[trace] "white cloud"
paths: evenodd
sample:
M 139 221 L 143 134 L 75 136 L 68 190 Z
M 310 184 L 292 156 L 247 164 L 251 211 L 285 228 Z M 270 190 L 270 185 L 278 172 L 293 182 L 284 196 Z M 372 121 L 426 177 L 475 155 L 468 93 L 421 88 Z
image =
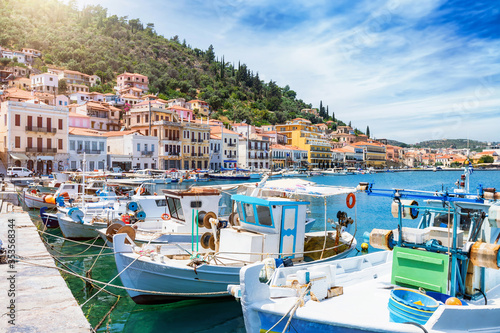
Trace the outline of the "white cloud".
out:
M 265 81 L 272 79 L 282 86 L 289 84 L 299 98 L 318 107 L 320 99 L 341 119 L 363 130 L 369 125 L 372 133 L 379 137 L 393 138 L 410 143 L 438 136 L 454 138 L 469 136 L 473 139 L 499 141 L 500 137 L 493 124 L 498 123 L 500 83 L 493 78 L 500 76 L 500 44 L 498 40 L 476 38 L 458 33 L 456 24 L 425 25 L 425 18 L 440 15 L 436 11 L 443 1 L 419 0 L 364 1 L 356 4 L 333 4 L 327 1 L 318 1 L 306 3 L 292 1 L 275 4 L 266 1 L 220 0 L 205 2 L 200 1 L 168 2 L 143 1 L 141 10 L 135 3 L 117 4 L 116 0 L 99 1 L 110 13 L 140 17 L 143 22 L 154 22 L 157 31 L 167 37 L 178 35 L 194 47 L 205 49 L 212 43 L 218 56 L 225 56 L 226 61 L 245 63 Z

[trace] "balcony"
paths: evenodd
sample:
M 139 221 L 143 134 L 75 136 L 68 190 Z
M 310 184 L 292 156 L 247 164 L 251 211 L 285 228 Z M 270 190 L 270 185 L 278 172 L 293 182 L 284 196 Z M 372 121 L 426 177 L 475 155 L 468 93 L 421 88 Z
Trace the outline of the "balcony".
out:
M 86 149 L 78 149 L 77 152 L 79 154 L 85 153 L 88 154 L 100 154 L 104 151 L 100 150 Z
M 236 147 L 236 143 L 230 143 L 226 145 L 229 147 Z
M 152 151 L 141 151 L 141 156 L 152 156 L 154 152 Z
M 37 132 L 42 133 L 50 133 L 54 134 L 57 133 L 57 129 L 55 128 L 40 127 L 34 126 L 26 126 L 25 129 L 25 131 Z
M 57 148 L 51 148 L 33 147 L 26 147 L 26 152 L 29 153 L 57 153 Z

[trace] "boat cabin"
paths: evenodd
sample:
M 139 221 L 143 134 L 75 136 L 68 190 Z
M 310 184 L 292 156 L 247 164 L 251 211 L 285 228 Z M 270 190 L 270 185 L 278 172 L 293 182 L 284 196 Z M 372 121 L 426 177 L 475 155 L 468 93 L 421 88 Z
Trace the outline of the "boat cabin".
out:
M 283 198 L 254 197 L 243 195 L 234 195 L 230 198 L 235 202 L 240 225 L 233 228 L 224 228 L 220 230 L 220 243 L 219 252 L 226 252 L 224 256 L 248 262 L 255 262 L 263 259 L 268 255 L 276 258 L 281 257 L 302 258 L 304 247 L 306 211 L 309 202 Z

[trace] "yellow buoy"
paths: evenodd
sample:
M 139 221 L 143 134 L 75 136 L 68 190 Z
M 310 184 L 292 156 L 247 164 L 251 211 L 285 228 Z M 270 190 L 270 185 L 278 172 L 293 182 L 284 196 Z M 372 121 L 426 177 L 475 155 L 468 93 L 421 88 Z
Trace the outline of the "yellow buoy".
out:
M 445 305 L 462 305 L 462 303 L 458 298 L 454 297 L 449 297 L 447 300 L 446 298 Z
M 361 246 L 361 250 L 364 251 L 368 251 L 369 245 L 366 243 L 362 243 Z

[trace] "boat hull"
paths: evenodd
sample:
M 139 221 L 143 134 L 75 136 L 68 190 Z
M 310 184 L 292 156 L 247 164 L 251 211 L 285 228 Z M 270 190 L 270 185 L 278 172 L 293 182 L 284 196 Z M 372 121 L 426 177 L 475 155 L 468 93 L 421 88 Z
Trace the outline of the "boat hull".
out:
M 32 195 L 26 192 L 24 192 L 24 201 L 26 206 L 31 209 L 36 208 L 34 209 L 39 209 L 43 207 L 52 208 L 56 207 L 56 205 L 54 204 L 47 203 L 43 201 L 43 198 L 36 195 Z
M 108 225 L 105 223 L 96 223 L 92 224 L 88 223 L 83 223 L 76 222 L 67 216 L 62 214 L 57 214 L 58 218 L 59 226 L 64 237 L 68 239 L 79 240 L 86 240 L 94 238 L 98 236 L 97 229 L 104 228 Z

